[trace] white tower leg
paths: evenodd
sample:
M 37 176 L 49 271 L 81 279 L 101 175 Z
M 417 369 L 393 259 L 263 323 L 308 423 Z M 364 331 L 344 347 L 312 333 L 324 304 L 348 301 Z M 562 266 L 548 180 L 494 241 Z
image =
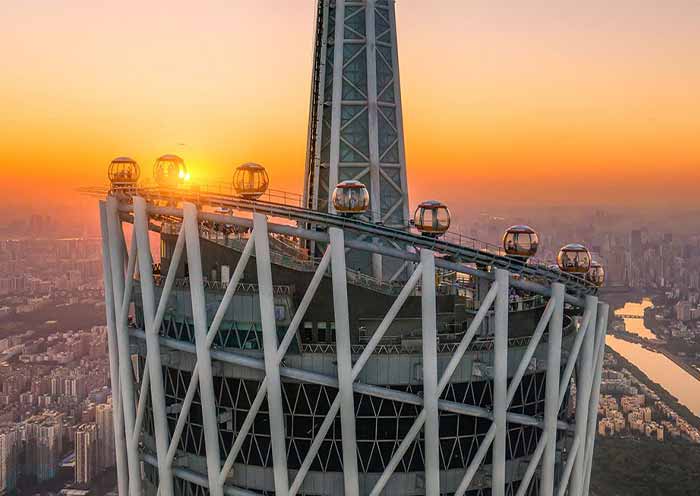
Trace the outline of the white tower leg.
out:
M 563 318 L 565 286 L 560 283 L 553 283 L 552 288 L 552 296 L 555 300 L 556 306 L 549 325 L 545 398 L 545 406 L 544 429 L 547 435 L 547 440 L 544 449 L 542 467 L 542 477 L 540 489 L 541 496 L 550 496 L 554 494 L 554 480 L 556 464 L 557 426 L 559 407 L 559 397 L 561 353 Z
M 506 446 L 507 428 L 506 415 L 507 411 L 508 361 L 508 323 L 509 301 L 509 272 L 498 269 L 495 272 L 497 287 L 497 293 L 495 303 L 494 367 L 493 405 L 494 423 L 496 430 L 492 451 L 492 495 L 497 496 L 505 496 L 506 464 Z
M 608 319 L 609 315 L 609 304 L 599 304 L 598 313 L 597 334 L 596 338 L 597 342 L 595 360 L 595 373 L 589 406 L 587 436 L 585 453 L 586 461 L 584 495 L 589 494 L 593 455 L 596 434 L 597 414 L 600 395 L 600 390 L 605 349 L 605 340 L 607 332 Z
M 110 377 L 113 405 L 113 418 L 115 441 L 117 477 L 118 496 L 126 496 L 128 492 L 128 467 L 121 391 L 119 377 L 119 363 L 116 330 L 116 315 L 112 273 L 111 269 L 107 213 L 105 202 L 100 201 L 100 224 L 101 228 L 104 284 L 109 362 L 110 366 Z
M 263 347 L 265 359 L 265 369 L 267 381 L 267 392 L 275 484 L 275 494 L 281 496 L 287 496 L 289 488 L 286 453 L 286 438 L 285 434 L 282 395 L 282 387 L 280 379 L 277 332 L 274 309 L 274 299 L 268 234 L 267 219 L 263 214 L 254 214 L 254 223 L 253 234 L 255 243 L 256 261 L 261 312 L 261 320 L 263 335 Z
M 575 420 L 576 426 L 575 437 L 578 443 L 578 451 L 570 455 L 575 457 L 569 493 L 573 496 L 583 496 L 583 488 L 585 481 L 585 468 L 586 464 L 585 451 L 587 435 L 587 428 L 592 385 L 594 373 L 594 352 L 597 323 L 597 316 L 598 298 L 593 296 L 586 296 L 586 308 L 592 308 L 592 315 L 586 330 L 582 329 L 585 333 L 581 359 L 579 361 L 576 401 L 576 415 Z
M 202 408 L 203 425 L 209 486 L 209 491 L 212 496 L 224 496 L 219 484 L 220 460 L 216 400 L 214 392 L 211 359 L 207 342 L 207 319 L 198 222 L 198 214 L 196 206 L 188 202 L 184 206 L 184 227 L 186 239 L 186 247 L 189 270 L 190 285 L 193 319 L 195 331 L 196 350 Z
M 345 257 L 345 246 L 343 230 L 332 227 L 329 231 L 331 247 L 331 264 L 333 288 L 333 298 L 336 329 L 336 346 L 339 389 L 343 458 L 343 467 L 345 491 L 345 496 L 359 496 L 354 400 L 348 302 Z
M 135 409 L 134 378 L 131 359 L 129 339 L 125 311 L 128 307 L 128 301 L 124 303 L 125 289 L 124 254 L 124 238 L 116 198 L 110 197 L 107 204 L 107 212 L 110 246 L 110 257 L 116 317 L 117 345 L 119 357 L 119 368 L 120 384 L 122 392 L 122 403 L 124 418 L 129 478 L 129 492 L 131 496 L 141 496 L 141 474 L 137 440 L 133 434 L 135 422 Z
M 424 408 L 426 416 L 424 429 L 425 435 L 425 447 L 424 451 L 426 490 L 426 496 L 440 496 L 440 451 L 438 399 L 440 394 L 438 390 L 437 367 L 437 325 L 436 302 L 435 258 L 432 250 L 422 249 L 421 253 L 422 277 L 421 295 L 422 309 L 422 340 L 423 362 L 423 386 Z
M 169 496 L 174 494 L 173 480 L 171 468 L 167 462 L 167 456 L 170 435 L 167 422 L 164 385 L 161 360 L 159 334 L 155 327 L 154 320 L 156 312 L 155 293 L 148 227 L 149 220 L 146 208 L 146 201 L 140 197 L 134 197 L 134 231 L 137 241 L 137 248 L 147 350 L 147 372 L 150 376 L 150 388 L 159 476 L 159 484 L 161 496 Z M 140 402 L 145 402 L 148 391 L 144 391 L 144 396 L 140 398 Z

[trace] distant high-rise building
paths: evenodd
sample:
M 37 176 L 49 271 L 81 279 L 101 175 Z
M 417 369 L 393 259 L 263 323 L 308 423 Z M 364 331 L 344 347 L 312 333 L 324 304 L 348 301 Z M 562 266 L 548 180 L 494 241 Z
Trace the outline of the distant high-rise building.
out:
M 637 260 L 641 258 L 642 250 L 642 230 L 632 230 L 630 234 L 630 249 L 631 255 L 633 259 Z
M 29 418 L 20 426 L 24 429 L 25 451 L 25 474 L 34 478 L 39 482 L 50 480 L 56 476 L 63 451 L 63 414 L 49 411 Z
M 75 475 L 75 482 L 79 484 L 89 484 L 98 472 L 98 430 L 95 424 L 90 423 L 80 425 L 77 430 L 75 436 L 75 450 L 76 454 Z
M 626 274 L 627 284 L 631 287 L 637 288 L 642 285 L 642 280 L 639 265 L 636 263 L 642 259 L 643 247 L 643 230 L 632 230 L 630 234 L 629 243 L 629 248 L 626 267 Z
M 95 405 L 95 420 L 97 427 L 98 449 L 98 465 L 100 469 L 112 467 L 115 463 L 114 429 L 113 418 L 113 411 L 111 403 Z
M 0 495 L 4 495 L 12 493 L 16 486 L 18 475 L 19 464 L 18 455 L 20 439 L 20 433 L 15 425 L 0 426 Z
M 80 401 L 85 398 L 86 394 L 86 380 L 85 376 L 79 375 L 80 376 L 66 378 L 64 382 L 64 386 L 63 390 L 65 395 L 73 397 L 75 400 Z
M 676 317 L 679 321 L 685 322 L 691 320 L 691 304 L 687 301 L 680 301 L 675 305 Z
M 627 272 L 627 252 L 624 246 L 616 245 L 610 251 L 606 261 L 608 264 L 606 268 L 606 276 L 611 284 L 623 284 L 625 281 L 625 276 Z

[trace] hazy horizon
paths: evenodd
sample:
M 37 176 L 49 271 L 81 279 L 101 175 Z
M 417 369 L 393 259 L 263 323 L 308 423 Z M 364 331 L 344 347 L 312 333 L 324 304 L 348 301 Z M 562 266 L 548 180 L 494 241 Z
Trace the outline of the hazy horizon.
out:
M 666 5 L 651 0 L 577 3 L 517 2 L 399 0 L 397 9 L 409 187 L 412 203 L 433 196 L 450 202 L 458 209 L 492 205 L 558 205 L 695 206 L 700 175 L 700 98 L 699 29 L 700 3 L 680 0 Z M 197 182 L 226 179 L 234 165 L 247 161 L 262 162 L 270 171 L 273 188 L 301 191 L 305 154 L 315 1 L 269 0 L 265 2 L 213 1 L 196 4 L 155 2 L 112 2 L 9 0 L 2 4 L 0 51 L 4 64 L 0 80 L 0 165 L 6 176 L 0 185 L 4 205 L 32 206 L 49 198 L 52 204 L 73 204 L 77 187 L 104 184 L 107 164 L 116 155 L 131 155 L 139 161 L 147 178 L 156 156 L 176 152 L 186 159 Z

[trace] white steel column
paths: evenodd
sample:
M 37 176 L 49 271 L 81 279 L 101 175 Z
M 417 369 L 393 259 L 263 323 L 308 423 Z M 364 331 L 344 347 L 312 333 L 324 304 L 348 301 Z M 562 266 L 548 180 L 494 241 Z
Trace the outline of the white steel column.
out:
M 497 293 L 495 303 L 494 367 L 493 405 L 495 433 L 492 451 L 492 496 L 505 496 L 505 483 L 507 423 L 506 417 L 507 407 L 508 372 L 508 323 L 509 301 L 509 272 L 496 268 L 495 275 L 497 286 Z
M 281 383 L 279 367 L 280 361 L 278 355 L 278 341 L 274 307 L 274 299 L 268 234 L 267 219 L 263 214 L 253 214 L 253 233 L 255 245 L 256 262 L 259 290 L 259 295 L 267 387 L 268 404 L 275 486 L 275 495 L 280 496 L 287 496 L 289 489 L 286 453 L 286 438 L 285 434 Z
M 118 208 L 118 203 L 116 197 L 109 197 L 107 204 L 107 212 L 110 247 L 110 258 L 114 298 L 117 344 L 119 356 L 119 381 L 122 393 L 122 403 L 124 419 L 129 478 L 129 492 L 131 496 L 141 496 L 141 474 L 138 447 L 134 440 L 133 431 L 135 420 L 134 376 L 130 356 L 130 347 L 126 317 L 123 313 L 128 307 L 128 302 L 124 302 L 125 290 L 124 251 L 124 238 Z
M 349 315 L 347 292 L 347 282 L 344 234 L 340 228 L 329 228 L 334 309 L 336 333 L 336 348 L 340 406 L 343 459 L 344 491 L 344 496 L 359 496 L 359 487 L 357 461 L 356 432 L 354 402 Z
M 422 277 L 421 296 L 422 308 L 423 393 L 424 401 L 424 410 L 426 417 L 424 430 L 425 436 L 425 447 L 424 452 L 425 468 L 426 496 L 440 496 L 440 461 L 439 416 L 438 403 L 439 395 L 437 379 L 437 325 L 436 302 L 435 258 L 432 250 L 422 249 L 421 253 Z
M 223 496 L 223 492 L 219 484 L 220 458 L 216 401 L 214 392 L 211 359 L 207 342 L 207 326 L 206 303 L 202 267 L 197 208 L 193 203 L 185 203 L 183 208 L 184 214 L 183 224 L 186 241 L 186 247 L 189 272 L 192 309 L 195 336 L 200 395 L 202 406 L 203 430 L 205 443 L 207 468 L 209 484 L 209 491 L 212 496 Z
M 104 290 L 110 372 L 110 377 L 113 406 L 113 420 L 115 440 L 117 481 L 118 496 L 126 496 L 128 491 L 128 477 L 123 410 L 120 384 L 116 329 L 116 317 L 112 275 L 110 260 L 108 225 L 105 201 L 101 201 L 99 206 L 100 210 L 100 219 L 102 250 L 102 260 L 104 280 Z
M 173 479 L 171 468 L 167 462 L 167 455 L 169 444 L 169 430 L 167 422 L 164 385 L 161 360 L 159 336 L 154 319 L 156 312 L 155 293 L 148 227 L 148 218 L 146 202 L 142 197 L 134 197 L 134 235 L 137 241 L 137 250 L 141 288 L 147 351 L 146 359 L 148 368 L 144 373 L 150 375 L 150 389 L 155 435 L 155 443 L 158 462 L 159 482 L 161 496 L 169 496 L 174 494 Z M 139 402 L 139 406 L 144 405 L 149 391 L 145 391 Z M 164 292 L 163 296 L 168 298 Z
M 542 467 L 542 477 L 540 491 L 541 496 L 551 496 L 554 491 L 554 481 L 556 457 L 557 435 L 557 424 L 559 408 L 559 396 L 562 334 L 565 286 L 560 283 L 553 283 L 552 288 L 552 296 L 555 300 L 555 309 L 549 324 L 545 402 L 544 429 L 543 435 L 547 434 L 547 439 L 544 448 Z
M 598 308 L 598 320 L 596 330 L 597 344 L 595 358 L 596 363 L 593 381 L 593 385 L 589 402 L 588 425 L 585 452 L 586 461 L 584 495 L 589 494 L 593 455 L 596 434 L 597 414 L 600 395 L 600 390 L 605 349 L 605 340 L 607 332 L 609 309 L 609 304 L 601 303 Z
M 578 444 L 576 452 L 572 452 L 571 456 L 575 457 L 569 494 L 573 496 L 582 496 L 583 487 L 585 482 L 585 471 L 586 463 L 585 452 L 590 399 L 594 370 L 594 359 L 595 337 L 597 325 L 597 318 L 598 298 L 594 296 L 586 296 L 586 308 L 592 310 L 591 318 L 586 329 L 580 329 L 579 332 L 585 332 L 582 354 L 581 358 L 578 362 L 578 376 L 576 394 L 575 440 Z

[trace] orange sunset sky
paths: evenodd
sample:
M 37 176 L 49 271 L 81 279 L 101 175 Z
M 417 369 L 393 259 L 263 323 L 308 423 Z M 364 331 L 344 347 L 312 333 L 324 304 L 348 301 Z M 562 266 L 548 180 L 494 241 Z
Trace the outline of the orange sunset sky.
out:
M 694 0 L 397 0 L 397 14 L 410 192 L 413 201 L 434 196 L 466 207 L 485 202 L 541 204 L 566 203 L 676 204 L 689 207 L 697 203 L 700 174 L 700 1 Z M 129 155 L 137 159 L 149 177 L 154 158 L 163 153 L 180 153 L 192 168 L 194 181 L 228 178 L 233 165 L 252 160 L 267 165 L 275 189 L 300 191 L 303 176 L 310 81 L 315 0 L 108 1 L 80 0 L 1 0 L 0 5 L 0 163 L 2 171 L 0 206 L 70 200 L 76 187 L 105 183 L 105 169 L 112 156 Z

